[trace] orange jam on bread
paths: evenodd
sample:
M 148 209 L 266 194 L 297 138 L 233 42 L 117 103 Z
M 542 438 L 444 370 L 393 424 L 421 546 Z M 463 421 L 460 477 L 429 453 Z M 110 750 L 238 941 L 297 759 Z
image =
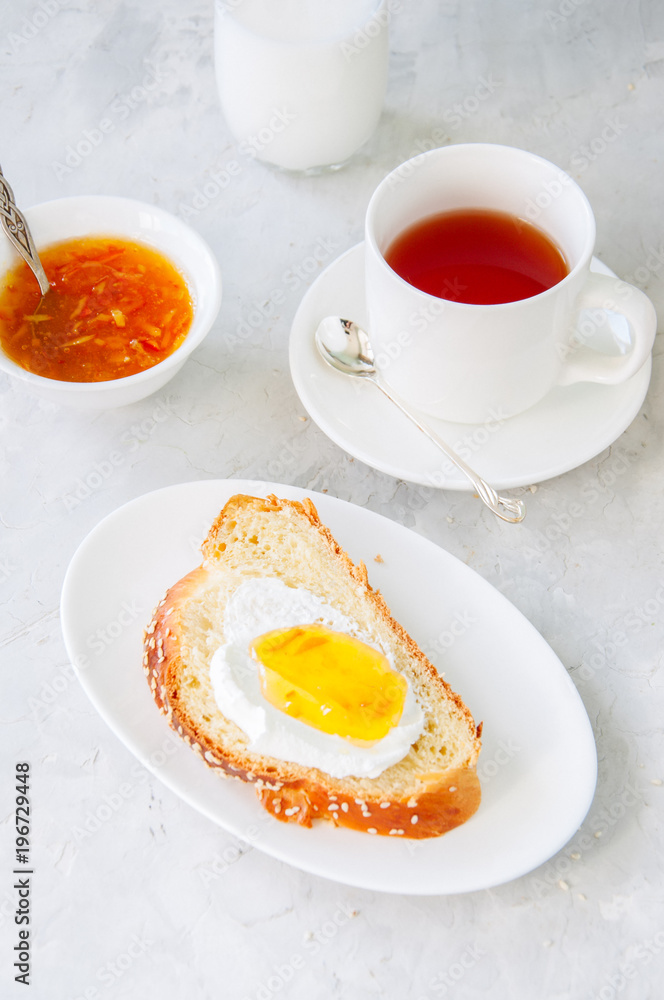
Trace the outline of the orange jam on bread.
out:
M 326 733 L 361 741 L 373 741 L 383 738 L 399 722 L 408 690 L 405 678 L 393 670 L 385 656 L 377 650 L 352 636 L 317 625 L 304 625 L 290 628 L 273 630 L 253 640 L 250 645 L 252 654 L 259 664 L 259 674 L 262 693 L 271 704 L 288 715 Z
M 185 280 L 169 260 L 148 246 L 115 238 L 96 237 L 67 240 L 39 252 L 51 287 L 43 298 L 27 264 L 22 263 L 3 278 L 0 294 L 0 343 L 6 355 L 28 371 L 52 379 L 74 382 L 107 381 L 138 373 L 162 361 L 182 343 L 194 318 L 191 297 Z

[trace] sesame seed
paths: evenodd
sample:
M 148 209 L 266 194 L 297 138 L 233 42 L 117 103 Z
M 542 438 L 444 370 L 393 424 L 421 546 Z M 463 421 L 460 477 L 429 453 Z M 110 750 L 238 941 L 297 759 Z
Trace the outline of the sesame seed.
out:
M 336 802 L 338 797 L 335 795 L 329 795 L 329 801 L 332 802 Z
M 558 881 L 558 885 L 562 890 L 567 891 L 569 890 L 569 885 L 565 880 L 561 879 Z
M 417 799 L 415 797 L 411 797 L 407 802 L 407 806 L 408 808 L 412 808 L 416 807 L 417 803 Z
M 575 851 L 570 853 L 570 857 L 574 860 L 578 860 L 581 858 L 581 854 L 579 852 Z
M 377 829 L 372 827 L 367 829 L 367 833 L 372 834 L 377 834 Z
M 389 831 L 389 835 L 402 835 L 404 834 L 404 830 L 402 829 L 392 829 Z
M 452 793 L 456 792 L 457 791 L 457 787 L 455 786 L 450 786 L 448 790 Z
M 597 839 L 601 838 L 602 834 L 602 831 L 598 830 L 599 831 L 595 831 L 594 836 Z
M 415 814 L 411 817 L 411 824 L 415 825 L 418 821 L 418 816 L 419 815 Z
M 652 780 L 651 778 L 651 784 L 657 786 L 661 786 L 662 784 L 662 779 L 657 778 L 653 778 Z
M 300 810 L 300 806 L 292 806 L 294 807 L 287 808 L 285 811 L 285 815 L 290 816 L 297 814 Z
M 341 810 L 348 813 L 349 807 L 348 803 L 344 801 L 344 802 L 341 803 Z
M 388 801 L 386 802 L 382 802 L 380 803 L 380 807 L 381 809 L 385 809 L 390 807 L 390 802 Z
M 329 803 L 328 806 L 328 810 L 332 812 L 333 811 L 338 811 L 339 807 L 337 804 L 333 803 Z

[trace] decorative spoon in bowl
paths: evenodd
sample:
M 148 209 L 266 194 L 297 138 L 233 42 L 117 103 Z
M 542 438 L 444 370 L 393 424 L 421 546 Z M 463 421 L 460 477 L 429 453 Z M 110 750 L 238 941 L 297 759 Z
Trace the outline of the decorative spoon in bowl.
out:
M 4 177 L 0 166 L 0 222 L 7 236 L 15 248 L 28 264 L 38 282 L 43 297 L 49 291 L 50 285 L 37 251 L 35 244 L 25 217 L 16 205 L 12 189 Z

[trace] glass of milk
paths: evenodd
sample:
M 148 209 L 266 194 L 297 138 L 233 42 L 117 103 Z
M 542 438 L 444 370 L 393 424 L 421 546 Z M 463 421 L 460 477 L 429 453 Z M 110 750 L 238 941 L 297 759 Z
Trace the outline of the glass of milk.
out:
M 242 153 L 290 171 L 312 171 L 340 166 L 371 136 L 381 114 L 387 84 L 389 0 L 215 0 L 215 58 L 217 82 L 223 113 Z

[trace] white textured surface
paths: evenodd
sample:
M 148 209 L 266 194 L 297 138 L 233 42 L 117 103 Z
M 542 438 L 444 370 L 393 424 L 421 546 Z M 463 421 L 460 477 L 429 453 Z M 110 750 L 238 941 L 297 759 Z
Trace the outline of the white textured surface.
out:
M 657 0 L 538 4 L 524 0 L 394 3 L 389 95 L 379 129 L 357 160 L 335 176 L 287 177 L 254 163 L 234 149 L 218 109 L 212 68 L 212 3 L 17 0 L 0 13 L 2 165 L 21 206 L 79 192 L 142 197 L 181 215 L 209 240 L 221 264 L 226 296 L 214 332 L 165 391 L 141 404 L 89 418 L 39 401 L 0 381 L 3 657 L 0 942 L 1 996 L 26 995 L 13 978 L 13 762 L 32 762 L 33 948 L 32 996 L 40 998 L 328 998 L 437 998 L 649 1000 L 660 996 L 662 977 L 662 649 L 664 485 L 661 346 L 656 346 L 652 386 L 641 413 L 621 438 L 594 460 L 528 494 L 528 520 L 517 528 L 496 521 L 468 494 L 437 493 L 394 480 L 346 457 L 304 416 L 286 366 L 289 325 L 303 293 L 321 267 L 360 239 L 368 196 L 382 176 L 409 155 L 440 141 L 487 140 L 524 146 L 568 168 L 589 195 L 598 219 L 598 256 L 623 277 L 632 278 L 664 309 L 662 194 L 664 12 Z M 452 898 L 416 898 L 352 890 L 296 871 L 225 834 L 176 798 L 134 760 L 89 705 L 67 661 L 58 622 L 59 592 L 69 559 L 91 526 L 121 503 L 154 488 L 195 478 L 240 477 L 281 481 L 334 494 L 402 521 L 459 556 L 503 592 L 536 626 L 569 668 L 593 721 L 600 763 L 597 797 L 580 832 L 560 854 L 529 876 L 491 891 Z M 76 166 L 57 168 L 87 133 L 99 141 Z

